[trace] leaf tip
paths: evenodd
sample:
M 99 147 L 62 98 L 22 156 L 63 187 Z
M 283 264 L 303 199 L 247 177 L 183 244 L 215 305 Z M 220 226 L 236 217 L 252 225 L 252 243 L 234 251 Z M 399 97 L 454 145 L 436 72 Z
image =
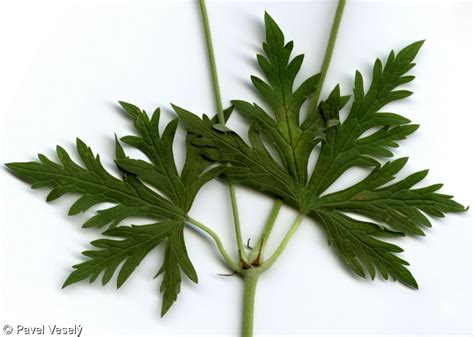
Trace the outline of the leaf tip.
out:
M 86 148 L 88 147 L 84 141 L 83 141 L 78 137 L 76 137 L 76 147 L 79 148 Z
M 125 280 L 117 278 L 119 279 L 117 279 L 116 288 L 119 289 L 123 286 L 123 285 L 125 282 Z
M 413 277 L 410 272 L 410 276 L 409 279 L 404 282 L 407 286 L 415 290 L 418 290 L 419 288 L 419 286 L 417 282 L 414 277 Z
M 9 163 L 4 163 L 3 165 L 9 170 L 14 171 L 15 169 L 15 165 L 16 163 L 11 162 Z
M 169 309 L 170 308 L 164 309 L 166 308 L 162 306 L 162 308 L 160 314 L 160 318 L 163 318 Z
M 273 20 L 271 16 L 268 12 L 269 11 L 265 11 L 264 14 L 264 19 L 267 20 Z
M 74 279 L 73 274 L 74 276 L 74 271 L 64 282 L 61 288 L 62 289 L 64 289 L 69 286 L 75 283 L 76 282 L 78 282 Z
M 426 39 L 421 39 L 423 40 L 419 40 L 413 43 L 413 45 L 419 46 L 420 47 L 425 43 Z
M 164 317 L 171 307 L 173 303 L 173 301 L 172 300 L 170 304 L 168 301 L 163 301 L 161 309 L 160 316 L 161 318 Z
M 136 119 L 141 114 L 141 110 L 136 106 L 130 103 L 124 101 L 120 101 L 120 99 L 118 102 L 119 104 L 122 108 L 132 119 Z
M 392 164 L 396 164 L 395 165 L 400 167 L 400 169 L 404 167 L 408 161 L 409 159 L 409 157 L 401 157 L 392 161 Z
M 182 108 L 176 105 L 177 104 L 170 103 L 170 104 L 172 108 L 178 116 L 179 117 L 181 117 L 186 110 L 185 110 Z

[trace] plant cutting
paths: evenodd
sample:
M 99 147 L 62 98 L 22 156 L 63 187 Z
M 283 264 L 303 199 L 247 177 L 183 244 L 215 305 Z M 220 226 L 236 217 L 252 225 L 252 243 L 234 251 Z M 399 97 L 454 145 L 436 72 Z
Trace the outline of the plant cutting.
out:
M 267 12 L 264 16 L 265 40 L 257 61 L 263 77 L 250 77 L 260 103 L 233 99 L 225 110 L 219 87 L 217 67 L 205 1 L 199 0 L 216 112 L 200 117 L 177 104 L 171 104 L 177 116 L 160 131 L 160 108 L 149 114 L 131 103 L 118 102 L 134 126 L 134 134 L 115 139 L 115 159 L 117 173 L 106 171 L 99 158 L 83 140 L 77 139 L 76 150 L 81 162 L 74 161 L 64 147 L 56 147 L 57 159 L 40 154 L 37 161 L 5 164 L 15 175 L 31 184 L 32 188 L 49 188 L 48 202 L 70 192 L 80 196 L 69 209 L 69 216 L 85 212 L 94 206 L 100 209 L 83 224 L 84 228 L 103 232 L 83 254 L 85 259 L 74 266 L 63 287 L 87 280 L 91 282 L 99 279 L 104 286 L 114 278 L 119 289 L 146 256 L 159 245 L 165 246 L 163 261 L 155 276 L 161 276 L 162 316 L 166 314 L 178 297 L 183 276 L 197 283 L 199 278 L 191 260 L 200 258 L 189 252 L 185 242 L 187 228 L 193 228 L 210 237 L 231 275 L 241 278 L 244 285 L 242 324 L 242 336 L 253 336 L 255 301 L 259 277 L 274 266 L 305 218 L 310 218 L 313 224 L 322 228 L 332 249 L 347 268 L 361 277 L 392 279 L 415 290 L 419 286 L 407 267 L 408 263 L 397 255 L 403 249 L 386 241 L 385 237 L 424 236 L 424 227 L 432 226 L 429 217 L 442 217 L 447 213 L 467 211 L 465 207 L 453 200 L 452 196 L 440 193 L 441 184 L 418 187 L 429 171 L 420 171 L 401 178 L 395 177 L 407 162 L 408 158 L 386 159 L 394 156 L 392 149 L 419 128 L 404 116 L 384 110 L 389 103 L 409 97 L 413 93 L 401 87 L 415 79 L 410 73 L 423 41 L 417 41 L 374 62 L 371 78 L 356 70 L 352 95 L 344 95 L 338 84 L 327 97 L 321 97 L 323 85 L 328 71 L 345 5 L 345 0 L 339 0 L 321 69 L 296 87 L 295 81 L 303 62 L 303 55 L 293 55 L 293 42 L 287 40 L 279 26 Z M 227 185 L 234 221 L 229 227 L 235 234 L 235 247 L 226 247 L 211 226 L 193 217 L 193 201 L 203 185 L 216 178 Z M 240 222 L 236 186 L 251 189 L 275 201 L 266 222 L 262 226 L 260 237 L 251 248 L 244 243 Z M 283 204 L 298 211 L 294 221 L 273 252 L 266 247 Z M 330 193 L 326 192 L 344 173 L 355 167 L 364 167 L 367 175 L 347 188 Z M 179 122 L 186 130 L 186 158 L 182 169 L 176 166 L 173 150 L 173 141 Z M 235 112 L 248 121 L 248 141 L 234 131 L 227 122 Z M 126 147 L 138 149 L 146 156 L 146 160 L 129 158 Z M 145 225 L 133 225 L 130 217 L 142 217 L 151 221 Z M 310 165 L 310 156 L 317 154 L 316 165 Z M 341 110 L 349 105 L 347 117 L 341 117 Z M 114 204 L 104 208 L 103 203 Z

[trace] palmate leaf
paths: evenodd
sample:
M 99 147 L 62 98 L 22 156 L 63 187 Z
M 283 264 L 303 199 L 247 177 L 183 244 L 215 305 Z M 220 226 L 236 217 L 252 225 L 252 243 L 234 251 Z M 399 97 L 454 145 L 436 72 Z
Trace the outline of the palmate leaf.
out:
M 181 108 L 173 106 L 179 117 L 194 138 L 192 144 L 201 149 L 202 156 L 216 162 L 232 164 L 222 176 L 232 181 L 280 198 L 286 203 L 312 218 L 325 229 L 330 243 L 346 265 L 360 276 L 369 274 L 373 279 L 377 271 L 385 278 L 390 277 L 416 289 L 417 283 L 406 267 L 408 263 L 395 255 L 403 250 L 380 239 L 385 236 L 423 235 L 422 226 L 431 226 L 426 215 L 440 217 L 447 213 L 465 211 L 464 207 L 453 200 L 451 196 L 437 193 L 441 185 L 412 188 L 426 176 L 427 171 L 417 172 L 391 185 L 386 186 L 407 162 L 405 158 L 395 160 L 382 165 L 380 159 L 393 156 L 391 149 L 419 128 L 401 115 L 380 111 L 386 104 L 412 95 L 410 91 L 397 89 L 401 85 L 411 82 L 415 78 L 407 73 L 414 65 L 413 61 L 424 41 L 415 42 L 396 53 L 391 51 L 384 65 L 378 58 L 374 64 L 371 84 L 366 93 L 361 72 L 356 72 L 352 105 L 347 118 L 342 121 L 338 113 L 349 102 L 350 96 L 342 96 L 338 85 L 315 111 L 310 111 L 300 124 L 300 109 L 305 100 L 316 88 L 318 75 L 313 76 L 294 91 L 293 84 L 303 58 L 298 56 L 291 60 L 292 42 L 285 44 L 283 34 L 274 21 L 265 14 L 266 38 L 263 48 L 266 56 L 256 56 L 267 81 L 251 77 L 257 91 L 271 110 L 270 114 L 259 105 L 237 100 L 233 101 L 237 111 L 249 121 L 249 145 L 234 131 L 221 132 L 213 129 L 211 120 L 205 116 L 201 118 Z M 345 172 L 355 166 L 367 167 L 372 170 L 367 177 L 353 186 L 324 196 L 324 192 Z M 320 152 L 314 169 L 308 173 L 308 157 L 316 150 Z M 351 214 L 357 214 L 370 218 L 372 222 L 356 220 Z M 272 156 L 271 146 L 276 149 L 277 157 Z M 321 142 L 320 150 L 315 146 Z
M 64 284 L 64 287 L 85 279 L 93 281 L 103 272 L 102 283 L 107 284 L 118 269 L 117 287 L 121 286 L 150 251 L 162 242 L 166 242 L 166 251 L 161 272 L 164 274 L 161 289 L 163 293 L 162 314 L 165 314 L 177 297 L 180 290 L 181 270 L 193 281 L 197 283 L 197 276 L 187 253 L 183 236 L 183 226 L 186 214 L 189 210 L 196 195 L 202 185 L 222 173 L 223 168 L 218 166 L 210 168 L 210 162 L 200 156 L 198 150 L 192 146 L 187 145 L 187 156 L 181 175 L 178 173 L 172 152 L 172 145 L 177 124 L 176 120 L 170 122 L 160 136 L 158 129 L 159 123 L 159 110 L 155 111 L 151 118 L 143 111 L 130 104 L 121 102 L 122 107 L 134 122 L 137 135 L 124 137 L 122 141 L 142 151 L 151 162 L 129 159 L 116 139 L 116 162 L 122 174 L 121 180 L 106 171 L 99 159 L 84 142 L 78 139 L 76 145 L 78 154 L 83 165 L 76 164 L 62 147 L 57 147 L 58 163 L 40 154 L 38 162 L 5 164 L 13 173 L 31 184 L 33 188 L 47 187 L 51 189 L 46 201 L 51 201 L 67 193 L 80 194 L 79 198 L 70 208 L 69 215 L 74 215 L 87 210 L 94 205 L 106 202 L 115 204 L 115 206 L 100 210 L 84 224 L 84 227 L 111 227 L 102 234 L 108 239 L 99 239 L 91 243 L 95 249 L 82 253 L 90 259 L 75 266 L 73 271 Z M 156 223 L 140 226 L 117 226 L 126 219 L 139 216 L 153 219 Z M 147 186 L 145 183 L 157 189 L 160 193 Z M 189 140 L 194 135 L 187 135 Z

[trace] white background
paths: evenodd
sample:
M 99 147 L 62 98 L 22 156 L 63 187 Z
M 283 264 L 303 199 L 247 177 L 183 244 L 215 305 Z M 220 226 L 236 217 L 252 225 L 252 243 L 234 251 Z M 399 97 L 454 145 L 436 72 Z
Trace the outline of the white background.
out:
M 113 133 L 123 136 L 131 132 L 131 124 L 118 112 L 116 100 L 126 100 L 150 111 L 157 106 L 163 107 L 163 123 L 173 118 L 169 101 L 196 112 L 213 114 L 214 108 L 198 9 L 195 1 L 79 1 L 3 1 L 0 6 L 0 111 L 1 163 L 32 160 L 37 152 L 54 156 L 54 145 L 60 144 L 71 150 L 77 135 L 99 152 L 108 168 L 113 169 Z M 33 192 L 1 168 L 0 177 L 0 329 L 5 324 L 81 324 L 84 328 L 83 336 L 127 335 L 218 334 L 233 336 L 239 331 L 242 285 L 237 277 L 220 277 L 215 274 L 227 271 L 209 241 L 193 232 L 186 232 L 188 251 L 201 279 L 197 286 L 185 279 L 178 301 L 163 319 L 159 319 L 161 300 L 158 289 L 160 280 L 152 280 L 161 262 L 162 250 L 154 251 L 118 292 L 112 282 L 106 287 L 84 283 L 61 290 L 61 284 L 98 232 L 79 228 L 92 212 L 69 218 L 65 213 L 74 198 L 66 197 L 46 205 L 47 190 Z M 445 336 L 472 333 L 472 212 L 433 221 L 434 228 L 427 230 L 427 238 L 405 238 L 398 243 L 406 250 L 401 256 L 411 262 L 410 268 L 421 286 L 418 291 L 378 279 L 372 282 L 353 277 L 341 264 L 327 246 L 324 231 L 307 219 L 275 267 L 261 278 L 257 295 L 256 334 L 342 334 L 437 334 Z M 323 96 L 339 81 L 345 94 L 351 92 L 354 69 L 360 69 L 368 81 L 373 60 L 416 40 L 427 39 L 413 72 L 418 78 L 406 87 L 416 93 L 411 98 L 390 106 L 389 111 L 401 113 L 422 127 L 396 150 L 396 155 L 412 157 L 401 175 L 430 167 L 426 184 L 445 182 L 443 192 L 455 194 L 458 201 L 472 206 L 472 58 L 472 2 L 401 1 L 365 2 L 348 0 Z M 262 13 L 267 9 L 294 43 L 296 53 L 307 53 L 299 81 L 319 70 L 335 7 L 335 1 L 292 2 L 208 2 L 224 102 L 237 98 L 255 100 L 248 78 L 257 72 L 255 58 L 263 38 Z M 229 248 L 233 245 L 230 208 L 226 186 L 216 181 L 205 186 L 190 213 L 216 230 Z M 273 202 L 265 197 L 239 188 L 238 196 L 245 236 L 255 239 Z M 274 238 L 280 238 L 295 215 L 286 208 L 278 221 Z M 336 183 L 336 189 L 349 185 L 363 175 L 354 169 Z M 230 126 L 243 131 L 243 121 L 233 116 Z M 175 143 L 182 163 L 182 134 Z M 277 239 L 268 248 L 276 247 Z

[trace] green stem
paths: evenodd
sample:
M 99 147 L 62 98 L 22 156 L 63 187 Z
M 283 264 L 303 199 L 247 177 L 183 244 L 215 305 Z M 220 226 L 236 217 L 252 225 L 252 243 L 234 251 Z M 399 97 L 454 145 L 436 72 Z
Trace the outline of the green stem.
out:
M 255 296 L 258 278 L 261 273 L 271 267 L 276 261 L 285 249 L 304 218 L 304 214 L 300 213 L 295 220 L 291 227 L 278 247 L 271 257 L 261 265 L 255 267 L 248 264 L 248 269 L 244 270 L 230 258 L 217 234 L 210 229 L 194 219 L 189 219 L 190 223 L 203 230 L 213 238 L 222 256 L 229 267 L 243 275 L 245 288 L 244 295 L 243 320 L 243 337 L 249 337 L 253 336 L 253 323 Z M 223 110 L 216 65 L 208 16 L 206 7 L 205 0 L 199 0 L 207 46 L 208 55 L 218 119 L 219 123 L 225 127 L 225 119 Z M 309 104 L 309 113 L 315 112 L 319 101 L 323 84 L 327 74 L 332 55 L 346 0 L 339 0 L 321 70 L 321 75 L 315 92 Z M 244 249 L 241 232 L 240 223 L 234 185 L 229 181 L 229 191 L 231 199 L 234 219 L 235 231 L 239 254 L 240 262 L 245 265 L 248 261 Z M 266 223 L 258 245 L 250 252 L 250 256 L 255 258 L 261 252 L 271 232 L 282 204 L 281 200 L 277 200 Z
M 258 270 L 250 269 L 245 272 L 244 277 L 244 299 L 243 310 L 242 333 L 242 337 L 252 337 L 253 335 L 254 309 L 255 303 L 255 297 L 257 284 L 260 273 Z
M 225 124 L 225 118 L 224 118 L 222 101 L 220 92 L 220 88 L 218 79 L 216 62 L 214 52 L 211 32 L 209 22 L 207 10 L 205 0 L 199 0 L 200 7 L 206 41 L 209 62 L 211 74 L 213 85 L 214 95 L 217 112 L 219 122 L 223 127 Z
M 238 211 L 238 207 L 236 197 L 235 188 L 234 184 L 233 184 L 229 182 L 228 187 L 229 185 L 229 192 L 231 200 L 233 216 L 234 220 L 235 234 L 237 242 L 239 257 L 240 259 L 244 259 L 245 262 L 246 260 L 245 247 L 244 248 L 241 231 L 240 220 Z
M 218 77 L 211 32 L 205 0 L 199 0 L 204 31 L 208 53 L 208 57 L 212 80 L 213 84 L 213 88 L 217 114 L 219 122 L 222 126 L 225 126 L 225 121 Z M 232 208 L 234 219 L 234 224 L 239 255 L 239 258 L 243 261 L 247 261 L 242 239 L 236 199 L 235 188 L 233 184 L 229 181 L 228 185 L 232 204 Z
M 277 218 L 282 205 L 282 200 L 277 199 L 274 204 L 271 211 L 263 230 L 262 234 L 258 243 L 252 250 L 249 255 L 249 261 L 253 261 L 255 259 L 259 256 L 259 260 L 263 260 L 263 253 L 264 249 Z
M 328 71 L 332 56 L 337 36 L 345 5 L 346 0 L 339 0 L 334 19 L 329 39 L 326 50 L 321 69 L 321 75 L 314 94 L 312 97 L 309 105 L 308 114 L 312 113 L 316 111 L 324 81 Z
M 270 258 L 261 265 L 262 272 L 270 268 L 276 261 L 285 249 L 289 242 L 300 225 L 306 214 L 300 213 L 296 218 L 294 222 L 282 241 L 276 250 Z
M 234 261 L 227 252 L 219 236 L 211 229 L 195 219 L 191 218 L 187 218 L 187 223 L 189 223 L 202 230 L 212 237 L 215 242 L 218 249 L 225 262 L 233 271 L 240 272 L 241 270 L 240 266 L 235 262 Z

